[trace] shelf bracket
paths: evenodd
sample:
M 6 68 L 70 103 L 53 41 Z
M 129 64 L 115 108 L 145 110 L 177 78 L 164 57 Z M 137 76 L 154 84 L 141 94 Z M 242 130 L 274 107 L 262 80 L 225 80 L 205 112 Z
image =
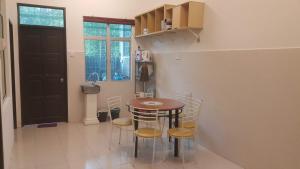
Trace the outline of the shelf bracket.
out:
M 200 43 L 200 35 L 198 33 L 191 29 L 188 29 L 188 31 L 194 35 L 198 43 L 199 41 Z

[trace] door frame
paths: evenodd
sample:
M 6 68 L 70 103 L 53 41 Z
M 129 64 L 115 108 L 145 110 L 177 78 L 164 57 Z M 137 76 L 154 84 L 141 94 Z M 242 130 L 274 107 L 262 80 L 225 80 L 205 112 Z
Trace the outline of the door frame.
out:
M 9 21 L 9 32 L 10 44 L 10 48 L 11 64 L 11 76 L 12 84 L 11 82 L 12 88 L 12 93 L 13 109 L 13 113 L 14 129 L 18 128 L 17 127 L 17 123 L 16 106 L 16 98 L 15 81 L 15 71 L 14 54 L 14 38 L 13 29 L 13 25 L 10 19 Z
M 18 29 L 18 33 L 19 39 L 18 43 L 19 47 L 19 61 L 20 79 L 21 107 L 21 125 L 24 126 L 24 114 L 22 110 L 22 85 L 23 87 L 22 78 L 23 73 L 22 71 L 23 66 L 21 60 L 21 46 L 20 42 L 21 32 L 21 27 L 27 27 L 32 28 L 30 27 L 37 28 L 43 28 L 50 29 L 48 28 L 57 29 L 62 29 L 65 35 L 63 38 L 64 39 L 65 49 L 64 53 L 65 55 L 64 60 L 65 58 L 65 75 L 64 75 L 66 80 L 65 83 L 66 97 L 65 95 L 66 101 L 66 118 L 66 122 L 70 121 L 69 120 L 69 116 L 68 99 L 68 74 L 67 69 L 68 71 L 67 54 L 67 45 L 66 22 L 66 8 L 64 7 L 49 6 L 32 4 L 24 3 L 17 3 L 17 11 Z M 20 22 L 20 14 L 19 7 L 21 6 L 36 7 L 45 8 L 58 9 L 63 10 L 64 18 L 64 27 L 45 26 L 27 25 L 21 25 Z

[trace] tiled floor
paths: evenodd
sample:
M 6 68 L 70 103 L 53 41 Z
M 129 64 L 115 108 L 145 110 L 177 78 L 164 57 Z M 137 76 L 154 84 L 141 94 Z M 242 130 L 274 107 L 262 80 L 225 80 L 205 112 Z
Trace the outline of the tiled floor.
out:
M 144 169 L 151 168 L 152 148 L 152 140 L 140 141 L 139 150 L 139 159 L 133 159 L 133 145 L 131 132 L 123 133 L 122 145 L 118 145 L 118 129 L 114 130 L 113 141 L 113 145 L 110 152 L 108 148 L 110 127 L 110 123 L 103 123 L 100 125 L 84 126 L 79 123 L 70 123 L 68 124 L 59 124 L 58 127 L 48 128 L 36 128 L 36 126 L 27 126 L 21 129 L 16 129 L 16 140 L 11 161 L 11 169 L 135 169 Z M 241 169 L 240 167 L 218 156 L 199 146 L 189 147 L 189 143 L 186 146 L 186 169 Z M 164 139 L 164 152 L 161 145 L 157 141 L 157 154 L 155 162 L 152 168 L 167 169 L 182 169 L 181 159 L 173 157 L 172 145 L 168 143 L 166 136 Z

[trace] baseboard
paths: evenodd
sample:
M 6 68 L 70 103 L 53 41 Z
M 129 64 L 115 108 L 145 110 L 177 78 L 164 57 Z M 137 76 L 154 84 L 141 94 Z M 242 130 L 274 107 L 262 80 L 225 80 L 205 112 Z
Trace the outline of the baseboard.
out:
M 95 125 L 99 124 L 99 122 L 97 118 L 92 118 L 90 119 L 84 119 L 83 123 L 85 124 L 83 125 Z

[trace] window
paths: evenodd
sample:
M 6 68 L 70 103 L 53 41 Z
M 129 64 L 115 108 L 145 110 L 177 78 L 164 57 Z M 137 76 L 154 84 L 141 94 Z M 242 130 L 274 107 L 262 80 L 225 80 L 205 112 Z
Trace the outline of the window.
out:
M 107 74 L 110 74 L 110 79 L 114 81 L 130 80 L 131 68 L 131 43 L 132 29 L 131 25 L 125 24 L 120 24 L 101 22 L 96 22 L 84 21 L 85 56 L 86 64 L 86 72 L 85 76 L 87 81 L 103 81 L 107 80 Z M 109 70 L 107 73 L 107 60 L 110 60 L 110 65 Z
M 106 80 L 106 62 L 107 64 L 106 57 L 106 41 L 104 40 L 85 40 L 85 46 L 86 66 L 86 79 L 89 81 L 102 81 Z
M 111 79 L 114 80 L 130 80 L 130 42 L 118 41 L 111 41 L 110 46 L 111 52 L 110 50 L 111 58 Z
M 19 8 L 19 16 L 20 24 L 22 25 L 26 25 L 45 26 L 60 27 L 64 27 L 64 10 L 62 9 L 51 8 L 41 7 L 28 6 L 20 5 Z
M 107 72 L 106 73 L 107 68 L 106 66 L 107 64 L 107 41 L 106 37 L 107 35 L 107 31 L 106 24 L 102 23 L 88 22 L 84 22 L 84 26 L 85 46 L 85 50 L 86 72 L 86 80 L 89 81 L 103 81 L 107 80 L 107 76 L 106 78 Z

